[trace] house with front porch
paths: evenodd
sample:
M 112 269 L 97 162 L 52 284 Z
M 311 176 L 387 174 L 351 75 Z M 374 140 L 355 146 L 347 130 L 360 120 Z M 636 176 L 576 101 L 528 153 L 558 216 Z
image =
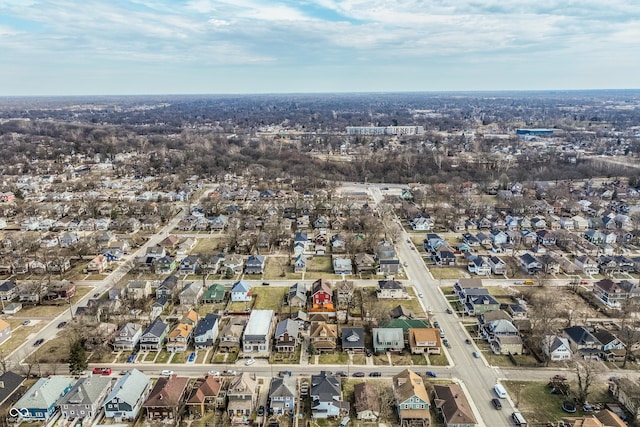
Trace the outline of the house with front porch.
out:
M 103 405 L 105 417 L 112 419 L 116 422 L 129 421 L 135 420 L 150 392 L 151 388 L 151 382 L 149 377 L 137 369 L 133 369 L 127 370 L 125 374 L 118 379 L 110 393 L 105 399 Z
M 442 345 L 441 343 L 440 332 L 438 328 L 409 328 L 408 332 L 409 342 L 409 346 L 412 354 L 440 354 Z
M 311 384 L 310 395 L 312 402 L 311 406 L 312 414 L 312 418 L 317 419 L 335 418 L 344 415 L 348 414 L 350 406 L 348 402 L 343 401 L 341 382 L 339 378 L 326 371 L 321 371 L 319 375 L 311 375 Z
M 231 424 L 244 424 L 256 407 L 258 387 L 258 382 L 254 373 L 244 372 L 235 376 L 230 383 L 227 393 L 227 413 L 231 420 Z
M 274 336 L 276 352 L 288 352 L 286 353 L 294 352 L 297 346 L 299 337 L 299 323 L 292 319 L 285 319 L 277 323 Z
M 331 324 L 321 321 L 316 322 L 311 322 L 309 337 L 310 344 L 311 344 L 317 353 L 333 353 L 337 347 L 337 337 L 338 339 L 337 327 L 335 324 Z
M 242 337 L 242 352 L 262 355 L 268 355 L 270 351 L 270 345 L 273 333 L 275 319 L 273 310 L 252 310 Z
M 117 333 L 114 339 L 112 344 L 114 351 L 132 351 L 137 345 L 139 340 L 142 335 L 142 325 L 135 323 L 128 322 Z
M 148 326 L 142 334 L 139 341 L 141 351 L 160 351 L 165 343 L 169 330 L 169 325 L 165 323 L 158 317 Z
M 430 402 L 424 382 L 421 376 L 408 369 L 404 370 L 392 377 L 392 386 L 395 403 L 401 427 L 413 425 L 429 426 L 431 423 L 430 406 Z
M 375 353 L 397 352 L 401 352 L 404 350 L 405 346 L 404 332 L 402 328 L 372 328 L 372 334 L 373 348 Z
M 382 280 L 378 281 L 378 288 L 376 292 L 377 299 L 408 299 L 409 296 L 403 283 L 399 281 L 391 279 L 393 280 Z

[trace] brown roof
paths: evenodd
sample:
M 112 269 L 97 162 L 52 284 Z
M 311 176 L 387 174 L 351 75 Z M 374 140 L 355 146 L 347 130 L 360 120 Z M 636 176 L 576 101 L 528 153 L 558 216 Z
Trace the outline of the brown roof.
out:
M 154 387 L 146 401 L 144 402 L 143 407 L 147 408 L 152 407 L 172 407 L 177 405 L 180 401 L 190 379 L 186 377 L 179 377 L 174 374 L 168 377 L 160 377 Z
M 312 295 L 320 291 L 323 291 L 330 294 L 332 293 L 332 287 L 331 282 L 326 279 L 319 279 L 312 283 Z
M 220 379 L 212 376 L 208 376 L 204 378 L 199 378 L 195 383 L 193 387 L 190 395 L 187 401 L 187 404 L 199 404 L 204 402 L 206 398 L 217 397 L 221 387 Z
M 408 332 L 409 336 L 409 343 L 410 347 L 416 347 L 418 342 L 434 342 L 437 347 L 441 347 L 440 334 L 439 329 L 433 328 L 409 328 Z
M 625 427 L 626 425 L 620 417 L 616 414 L 608 409 L 604 409 L 596 413 L 595 417 L 600 421 L 607 427 Z
M 393 386 L 397 404 L 398 403 L 402 403 L 414 396 L 418 397 L 428 404 L 429 403 L 429 399 L 422 377 L 409 369 L 405 369 L 393 377 Z
M 338 337 L 337 330 L 337 326 L 333 324 L 328 324 L 324 322 L 312 322 L 310 329 L 310 338 L 324 338 L 329 339 Z
M 363 382 L 355 385 L 354 388 L 354 399 L 355 409 L 357 413 L 367 410 L 370 410 L 379 414 L 381 403 L 379 397 L 378 399 L 379 392 L 377 387 L 371 382 Z
M 469 403 L 460 385 L 456 384 L 450 384 L 446 385 L 434 385 L 435 405 L 442 410 L 443 416 L 447 424 L 476 424 L 477 422 L 474 416 Z

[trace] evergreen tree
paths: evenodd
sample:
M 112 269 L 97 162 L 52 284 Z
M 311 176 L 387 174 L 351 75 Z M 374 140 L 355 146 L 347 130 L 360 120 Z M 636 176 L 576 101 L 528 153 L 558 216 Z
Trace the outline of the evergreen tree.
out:
M 85 350 L 82 344 L 81 340 L 77 339 L 72 343 L 70 347 L 69 362 L 69 369 L 71 374 L 78 374 L 84 370 L 88 367 L 88 363 Z

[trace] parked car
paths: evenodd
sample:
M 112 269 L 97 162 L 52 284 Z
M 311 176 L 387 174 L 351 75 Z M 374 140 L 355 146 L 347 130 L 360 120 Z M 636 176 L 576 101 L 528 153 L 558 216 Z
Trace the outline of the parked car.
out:
M 467 338 L 466 340 L 465 338 L 465 343 L 467 344 L 471 344 L 471 340 Z
M 474 358 L 479 358 L 479 353 L 477 351 L 473 351 L 472 354 Z
M 64 327 L 65 325 L 66 327 L 67 322 L 65 321 L 60 322 L 57 326 L 58 329 L 60 329 Z
M 173 375 L 173 371 L 171 370 L 162 370 L 161 373 L 162 376 L 168 376 Z
M 36 340 L 33 345 L 36 346 L 37 346 L 41 345 L 44 341 L 45 340 L 41 338 L 37 340 Z
M 250 358 L 245 361 L 245 366 L 249 366 L 255 363 L 255 359 L 251 358 Z
M 133 363 L 135 360 L 136 356 L 137 355 L 133 354 L 129 356 L 127 360 L 127 363 Z
M 381 372 L 375 371 L 376 372 L 372 372 L 368 375 L 371 377 L 381 377 Z
M 419 298 L 423 298 L 423 296 L 424 296 L 422 292 L 419 292 L 418 295 Z
M 188 358 L 188 362 L 191 363 L 193 363 L 194 362 L 196 358 L 196 354 L 195 352 L 191 352 Z
M 354 377 L 364 377 L 365 375 L 365 373 L 363 372 L 356 372 L 351 375 Z
M 214 370 L 210 370 L 209 372 L 208 370 L 208 375 L 215 376 L 219 376 L 221 375 L 220 371 Z
M 271 284 L 268 282 L 262 282 L 262 286 L 268 286 Z
M 292 374 L 292 372 L 288 370 L 284 370 L 286 371 L 280 371 L 279 374 L 280 377 L 289 376 L 293 375 Z
M 233 370 L 226 370 L 224 373 L 224 375 L 231 376 L 237 375 L 237 371 Z
M 500 401 L 501 400 L 497 398 L 493 398 L 491 401 L 491 402 L 496 410 L 498 410 L 502 408 L 502 406 Z
M 343 371 L 337 371 L 335 375 L 339 377 L 346 377 L 348 376 L 347 372 Z
M 366 353 L 365 353 L 367 357 L 371 357 L 372 356 L 372 352 L 370 350 L 366 350 Z
M 265 407 L 262 405 L 260 405 L 258 409 L 257 414 L 259 416 L 263 416 L 265 411 Z
M 447 308 L 446 311 L 447 314 L 451 314 L 453 313 L 451 309 L 452 308 Z
M 22 323 L 23 326 L 25 326 L 29 324 L 30 322 L 30 320 L 24 320 Z
M 426 371 L 426 375 L 430 377 L 434 377 L 433 378 L 437 377 L 437 374 L 435 372 L 431 371 Z

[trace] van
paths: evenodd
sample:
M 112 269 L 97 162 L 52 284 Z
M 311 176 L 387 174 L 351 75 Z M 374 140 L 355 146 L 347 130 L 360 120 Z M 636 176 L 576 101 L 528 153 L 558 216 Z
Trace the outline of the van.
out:
M 527 423 L 525 419 L 519 411 L 516 411 L 512 413 L 512 418 L 514 422 L 517 426 L 523 427 L 527 427 Z
M 500 384 L 496 384 L 495 386 L 494 384 L 494 390 L 497 396 L 502 399 L 507 397 L 507 393 L 505 388 Z

